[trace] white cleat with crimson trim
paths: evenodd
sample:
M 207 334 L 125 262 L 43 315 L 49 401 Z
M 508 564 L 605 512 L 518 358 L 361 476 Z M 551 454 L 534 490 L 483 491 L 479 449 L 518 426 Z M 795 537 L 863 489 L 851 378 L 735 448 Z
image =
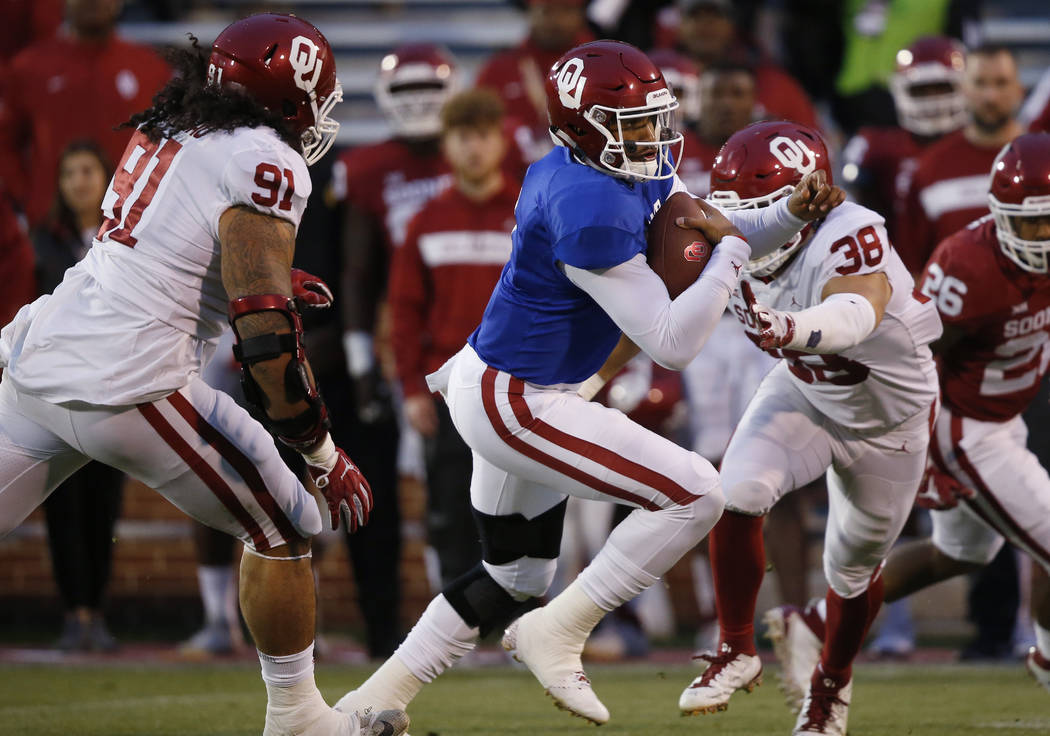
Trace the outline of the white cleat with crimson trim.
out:
M 328 707 L 318 691 L 315 695 L 305 700 L 281 706 L 268 701 L 263 736 L 404 736 L 409 724 L 409 718 L 403 710 L 389 710 L 377 711 L 369 707 L 355 712 L 345 712 Z
M 732 651 L 726 643 L 722 643 L 718 653 L 709 652 L 693 657 L 708 662 L 708 668 L 688 686 L 680 696 L 679 707 L 683 715 L 691 715 L 712 713 L 726 710 L 732 694 L 738 690 L 744 690 L 750 694 L 762 681 L 762 665 L 758 656 Z
M 598 725 L 606 723 L 609 719 L 609 711 L 596 696 L 582 667 L 581 654 L 585 641 L 577 642 L 556 634 L 544 617 L 545 608 L 537 608 L 525 614 L 513 622 L 506 630 L 502 639 L 502 645 L 514 658 L 527 666 L 559 708 Z
M 1050 692 L 1050 659 L 1046 658 L 1042 654 L 1037 648 L 1033 646 L 1029 650 L 1025 658 L 1025 666 L 1028 671 L 1036 681 L 1046 690 Z
M 792 736 L 846 736 L 849 706 L 852 692 L 852 679 L 840 686 L 834 679 L 824 676 L 818 671 L 814 675 L 809 689 L 804 699 Z
M 822 647 L 822 631 L 815 629 L 819 625 L 822 630 L 822 623 L 812 607 L 802 609 L 789 605 L 782 605 L 767 611 L 762 618 L 766 627 L 766 635 L 773 644 L 774 652 L 781 666 L 779 676 L 779 686 L 790 709 L 797 714 L 801 708 L 812 677 L 820 658 Z

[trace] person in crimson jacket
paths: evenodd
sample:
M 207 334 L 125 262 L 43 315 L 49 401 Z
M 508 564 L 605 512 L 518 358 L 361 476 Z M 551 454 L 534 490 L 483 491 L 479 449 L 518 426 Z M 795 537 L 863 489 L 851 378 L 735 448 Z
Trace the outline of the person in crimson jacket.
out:
M 679 0 L 677 4 L 681 17 L 678 29 L 678 48 L 702 69 L 716 62 L 729 60 L 747 63 L 754 69 L 757 103 L 763 110 L 760 118 L 789 120 L 814 128 L 819 127 L 816 114 L 807 94 L 798 82 L 779 66 L 739 41 L 738 32 L 734 17 L 733 3 L 728 0 Z
M 444 401 L 432 395 L 423 380 L 457 352 L 480 321 L 490 295 L 511 252 L 511 232 L 515 226 L 514 209 L 520 182 L 510 180 L 500 167 L 507 148 L 502 132 L 504 109 L 498 97 L 490 90 L 478 89 L 458 94 L 442 110 L 443 150 L 453 172 L 453 185 L 426 204 L 409 224 L 404 244 L 394 253 L 389 291 L 392 326 L 392 343 L 408 421 L 424 437 L 427 483 L 427 529 L 429 542 L 438 556 L 443 587 L 479 563 L 482 550 L 472 516 L 469 492 L 472 463 L 471 451 L 456 431 Z
M 113 31 L 122 6 L 121 0 L 67 0 L 67 18 L 70 33 L 37 43 L 21 51 L 10 63 L 3 88 L 4 105 L 0 115 L 0 175 L 21 206 L 33 227 L 43 221 L 52 200 L 59 156 L 67 144 L 78 138 L 98 141 L 111 161 L 119 161 L 133 130 L 115 128 L 134 113 L 149 106 L 152 97 L 170 77 L 170 67 L 150 48 L 121 39 Z
M 991 166 L 1002 146 L 1022 133 L 1023 129 L 1016 117 L 1023 95 L 1016 61 L 1007 47 L 987 45 L 971 50 L 967 56 L 964 86 L 970 120 L 963 128 L 940 139 L 921 155 L 907 190 L 896 227 L 896 247 L 912 274 L 920 274 L 937 244 L 972 221 L 988 213 L 987 188 Z
M 549 137 L 544 82 L 549 68 L 569 49 L 595 39 L 587 27 L 584 0 L 527 0 L 528 35 L 522 43 L 491 58 L 479 72 L 476 82 L 478 87 L 490 88 L 501 97 L 506 107 L 506 113 L 514 128 L 515 141 L 528 162 L 536 161 L 552 149 L 552 144 Z

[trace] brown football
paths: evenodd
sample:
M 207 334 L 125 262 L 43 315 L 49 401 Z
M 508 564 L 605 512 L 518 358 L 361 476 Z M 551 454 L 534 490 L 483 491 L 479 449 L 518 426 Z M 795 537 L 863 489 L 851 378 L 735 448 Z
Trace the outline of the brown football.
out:
M 678 217 L 704 217 L 701 208 L 687 192 L 677 192 L 664 202 L 649 225 L 647 235 L 647 260 L 651 268 L 663 281 L 671 298 L 675 298 L 697 279 L 712 255 L 712 247 L 699 231 L 680 228 L 674 223 Z

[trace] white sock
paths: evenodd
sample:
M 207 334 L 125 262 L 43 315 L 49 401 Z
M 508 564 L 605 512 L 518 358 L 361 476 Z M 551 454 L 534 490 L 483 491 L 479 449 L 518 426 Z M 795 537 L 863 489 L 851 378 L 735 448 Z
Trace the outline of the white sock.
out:
M 197 569 L 198 580 L 204 609 L 206 623 L 211 624 L 229 623 L 231 593 L 234 589 L 233 581 L 234 577 L 233 567 L 229 565 L 215 566 L 200 565 Z
M 612 610 L 632 599 L 660 579 L 645 571 L 614 546 L 607 542 L 586 568 L 581 572 L 576 581 L 591 600 L 607 612 Z
M 433 599 L 406 638 L 395 652 L 395 657 L 401 660 L 407 670 L 422 683 L 430 682 L 463 656 L 474 649 L 479 635 L 479 629 L 469 626 L 443 595 L 439 594 Z
M 1050 659 L 1050 630 L 1044 629 L 1036 622 L 1033 627 L 1035 633 L 1037 649 L 1044 658 Z
M 604 616 L 612 608 L 607 608 L 595 601 L 582 583 L 583 573 L 542 609 L 546 621 L 552 629 L 560 628 L 571 637 L 573 641 L 578 641 L 582 650 L 583 643 Z
M 312 683 L 314 667 L 313 656 L 314 645 L 313 642 L 302 652 L 290 655 L 268 655 L 258 650 L 262 673 L 262 678 L 271 691 L 270 685 L 276 688 L 288 688 L 308 680 Z

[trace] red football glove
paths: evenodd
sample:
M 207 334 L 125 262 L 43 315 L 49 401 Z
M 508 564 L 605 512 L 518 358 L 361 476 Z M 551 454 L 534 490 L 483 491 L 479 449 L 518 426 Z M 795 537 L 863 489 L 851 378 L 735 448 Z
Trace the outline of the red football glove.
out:
M 369 515 L 373 507 L 373 497 L 369 484 L 361 472 L 352 462 L 344 451 L 333 444 L 330 437 L 326 437 L 321 449 L 308 455 L 304 454 L 307 462 L 307 469 L 316 486 L 324 496 L 329 508 L 333 530 L 338 529 L 340 517 L 348 533 L 352 533 L 367 523 Z
M 779 311 L 759 304 L 750 285 L 746 280 L 742 280 L 740 284 L 742 295 L 748 309 L 754 316 L 758 326 L 759 347 L 766 349 L 781 348 L 791 342 L 795 333 L 795 323 L 790 313 Z
M 971 498 L 975 495 L 973 490 L 961 484 L 951 476 L 941 471 L 932 465 L 928 465 L 920 484 L 918 493 L 916 497 L 916 504 L 921 507 L 933 510 L 947 510 L 955 507 L 961 498 Z
M 332 292 L 326 283 L 320 278 L 300 269 L 292 268 L 291 275 L 293 297 L 307 307 L 324 309 L 332 306 L 334 299 Z

